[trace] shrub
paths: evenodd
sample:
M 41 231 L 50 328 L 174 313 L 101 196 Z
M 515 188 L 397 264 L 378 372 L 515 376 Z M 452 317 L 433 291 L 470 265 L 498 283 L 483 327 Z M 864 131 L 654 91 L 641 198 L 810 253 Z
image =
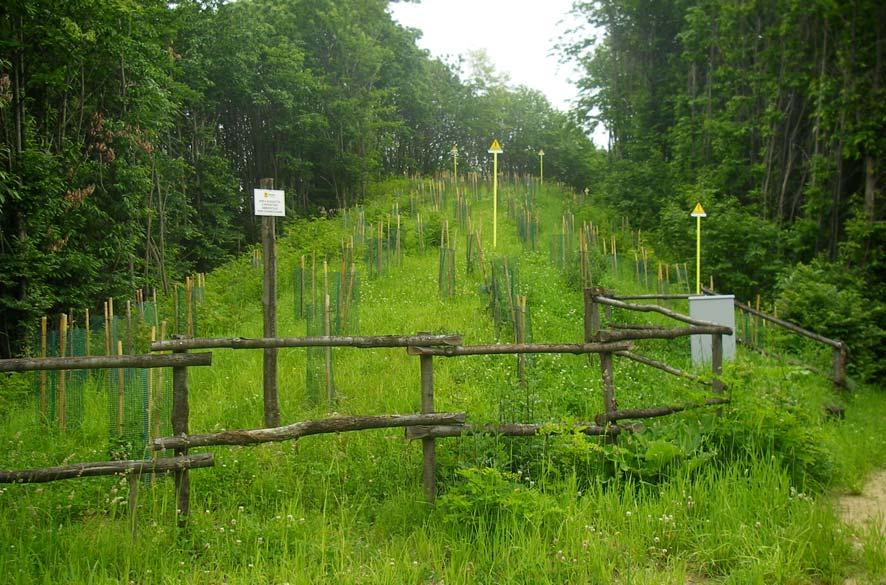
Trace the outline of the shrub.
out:
M 873 378 L 884 373 L 884 318 L 886 314 L 881 304 L 864 296 L 862 283 L 842 266 L 815 259 L 811 264 L 799 264 L 783 273 L 777 284 L 777 305 L 781 316 L 811 330 L 847 343 L 850 354 L 849 370 L 862 378 Z

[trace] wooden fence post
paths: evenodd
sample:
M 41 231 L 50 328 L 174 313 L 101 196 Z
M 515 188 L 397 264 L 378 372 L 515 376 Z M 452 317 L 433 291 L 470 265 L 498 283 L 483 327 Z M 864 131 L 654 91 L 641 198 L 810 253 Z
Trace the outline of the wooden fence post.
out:
M 271 216 L 262 216 L 263 268 L 263 292 L 262 296 L 264 321 L 263 326 L 263 337 L 276 337 L 276 264 L 275 241 L 275 218 Z M 264 427 L 274 427 L 279 426 L 280 422 L 279 404 L 277 382 L 277 348 L 265 348 L 263 355 L 263 386 L 264 408 Z M 267 189 L 273 189 L 273 179 L 260 179 L 260 188 Z
M 436 493 L 435 479 L 436 471 L 436 455 L 434 438 L 430 437 L 422 439 L 423 459 L 423 486 L 427 500 L 432 503 L 435 501 Z M 420 358 L 421 380 L 421 413 L 426 414 L 434 413 L 433 363 L 432 356 L 423 354 Z
M 723 343 L 722 334 L 718 333 L 711 336 L 712 368 L 713 375 L 712 384 L 712 392 L 719 394 L 723 392 L 723 383 L 719 376 L 722 374 L 723 356 Z
M 186 366 L 173 367 L 173 399 L 171 421 L 173 435 L 179 436 L 188 434 L 189 418 L 188 371 Z M 177 502 L 178 527 L 184 527 L 187 523 L 187 518 L 189 514 L 190 503 L 189 494 L 189 470 L 185 468 L 175 472 L 174 477 Z M 186 455 L 188 451 L 187 447 L 174 450 L 176 455 Z M 173 353 L 186 353 L 186 351 L 177 351 Z
M 600 320 L 599 309 L 594 299 L 597 289 L 586 288 L 584 291 L 584 339 L 586 343 L 590 343 L 596 338 L 599 333 L 600 327 Z
M 833 378 L 835 386 L 842 389 L 846 387 L 846 374 L 845 370 L 847 354 L 846 345 L 842 341 L 838 347 L 833 347 Z
M 615 389 L 614 384 L 612 352 L 600 352 L 601 364 L 601 368 L 603 387 L 604 408 L 607 415 L 611 414 L 617 410 L 617 403 L 615 397 Z

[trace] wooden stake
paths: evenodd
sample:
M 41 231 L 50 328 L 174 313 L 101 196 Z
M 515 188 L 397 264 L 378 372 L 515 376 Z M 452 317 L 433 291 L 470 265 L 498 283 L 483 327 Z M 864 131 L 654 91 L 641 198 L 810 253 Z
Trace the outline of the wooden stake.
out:
M 131 301 L 127 298 L 126 305 L 127 329 L 126 339 L 127 341 L 127 349 L 130 353 L 134 353 L 132 349 L 132 320 Z
M 327 337 L 331 335 L 330 302 L 328 275 L 328 268 L 326 260 L 323 261 L 323 294 L 324 298 L 323 303 L 323 334 Z M 324 368 L 326 388 L 327 401 L 330 406 L 335 402 L 335 391 L 333 386 L 332 363 L 332 347 L 324 347 Z
M 171 420 L 173 436 L 188 435 L 189 423 L 188 367 L 173 367 L 173 400 Z M 184 527 L 187 523 L 190 505 L 190 491 L 189 474 L 186 468 L 175 472 L 175 489 L 177 496 L 177 511 L 179 527 Z M 175 450 L 176 455 L 186 455 L 188 451 L 187 447 Z
M 435 480 L 436 470 L 436 458 L 435 439 L 425 437 L 422 441 L 423 459 L 423 485 L 426 498 L 431 503 L 435 502 L 436 492 Z M 432 356 L 420 356 L 421 385 L 421 400 L 422 414 L 429 414 L 434 412 L 434 389 Z
M 149 436 L 149 442 L 159 435 L 154 427 L 155 418 L 156 418 L 155 412 L 154 381 L 154 369 L 147 369 L 147 410 L 146 414 L 147 424 L 147 428 Z M 150 339 L 152 343 L 156 340 L 157 329 L 152 326 L 150 332 Z
M 104 310 L 104 327 L 105 355 L 111 355 L 110 346 L 110 329 L 109 318 L 108 303 L 104 302 L 103 306 Z
M 46 422 L 47 418 L 47 371 L 40 371 L 40 408 L 41 420 Z M 44 315 L 41 319 L 41 344 L 40 349 L 42 358 L 47 358 L 47 317 Z
M 59 426 L 62 431 L 66 431 L 66 370 L 60 370 L 58 376 L 57 414 Z M 59 357 L 66 357 L 66 345 L 68 329 L 67 324 L 67 315 L 62 314 L 60 319 L 59 338 Z
M 91 355 L 91 334 L 90 313 L 88 307 L 85 310 L 84 322 L 85 320 L 85 353 L 87 356 Z
M 159 307 L 157 302 L 157 298 L 156 289 L 152 289 L 152 297 L 154 308 L 154 323 L 155 327 L 159 327 Z
M 117 433 L 118 437 L 122 437 L 124 432 L 124 368 L 117 368 Z M 117 345 L 117 355 L 123 355 L 123 347 L 122 340 L 118 340 Z
M 186 277 L 186 284 L 185 288 L 186 296 L 186 303 L 187 307 L 186 311 L 187 327 L 187 336 L 194 337 L 193 303 L 194 284 L 192 279 L 190 277 Z
M 300 296 L 299 301 L 298 314 L 299 318 L 305 318 L 305 305 L 304 301 L 305 291 L 305 281 L 307 277 L 305 260 L 305 256 L 303 254 L 300 259 L 301 278 L 300 279 Z

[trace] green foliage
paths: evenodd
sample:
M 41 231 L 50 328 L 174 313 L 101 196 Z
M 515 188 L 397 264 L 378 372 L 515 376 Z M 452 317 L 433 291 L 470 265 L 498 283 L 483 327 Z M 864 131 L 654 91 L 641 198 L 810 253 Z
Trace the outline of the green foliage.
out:
M 868 296 L 866 284 L 839 265 L 816 259 L 811 264 L 799 264 L 784 272 L 778 282 L 778 307 L 781 315 L 811 330 L 841 341 L 847 344 L 850 357 L 849 369 L 864 378 L 876 379 L 884 373 L 884 345 L 886 341 L 886 311 L 880 299 Z
M 536 524 L 555 519 L 563 513 L 557 506 L 554 500 L 535 490 L 530 489 L 521 483 L 519 475 L 488 468 L 464 468 L 458 471 L 463 483 L 454 485 L 439 500 L 440 509 L 447 522 L 475 529 L 481 525 L 494 526 L 516 520 L 532 524 Z
M 680 200 L 673 200 L 665 204 L 661 211 L 659 229 L 659 235 L 668 254 L 676 258 L 694 258 L 696 241 L 696 220 L 688 214 L 697 201 L 701 202 L 708 216 L 701 219 L 702 241 L 702 283 L 707 283 L 706 275 L 714 275 L 716 289 L 734 294 L 739 299 L 753 299 L 757 294 L 770 295 L 784 261 L 779 251 L 781 234 L 774 223 L 753 216 L 746 211 L 735 198 L 720 196 L 716 193 L 706 193 L 697 189 L 688 190 L 687 195 Z

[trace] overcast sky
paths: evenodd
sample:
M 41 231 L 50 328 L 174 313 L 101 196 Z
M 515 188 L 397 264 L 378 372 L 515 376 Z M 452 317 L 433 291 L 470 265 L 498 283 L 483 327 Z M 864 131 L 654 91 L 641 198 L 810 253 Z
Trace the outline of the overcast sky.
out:
M 560 64 L 554 52 L 554 46 L 568 29 L 575 28 L 577 21 L 569 13 L 573 0 L 423 0 L 419 3 L 401 2 L 390 4 L 390 10 L 394 18 L 403 25 L 421 30 L 423 34 L 417 43 L 436 57 L 456 57 L 475 49 L 485 49 L 497 69 L 508 74 L 513 84 L 520 84 L 540 90 L 547 96 L 552 105 L 562 110 L 568 110 L 577 96 L 577 90 L 573 82 L 580 76 L 573 66 Z M 605 133 L 598 132 L 594 139 L 597 144 L 605 145 Z

